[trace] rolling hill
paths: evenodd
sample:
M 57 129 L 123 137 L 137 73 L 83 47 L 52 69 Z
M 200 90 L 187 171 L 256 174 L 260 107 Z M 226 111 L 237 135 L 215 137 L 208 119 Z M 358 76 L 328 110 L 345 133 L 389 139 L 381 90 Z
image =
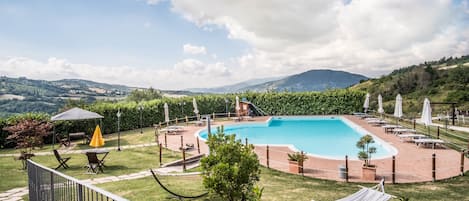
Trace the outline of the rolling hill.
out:
M 394 109 L 395 96 L 399 93 L 403 96 L 403 107 L 404 115 L 410 117 L 417 117 L 422 109 L 423 101 L 425 97 L 429 98 L 431 102 L 456 102 L 459 110 L 465 111 L 469 110 L 469 55 L 458 57 L 443 58 L 437 61 L 428 61 L 421 64 L 406 67 L 396 70 L 389 74 L 376 79 L 371 79 L 351 87 L 353 89 L 368 91 L 371 95 L 370 104 L 371 108 L 377 108 L 377 97 L 380 93 L 383 97 L 383 106 L 387 114 L 392 114 Z M 449 106 L 441 105 L 432 106 L 433 114 L 445 114 L 449 110 Z

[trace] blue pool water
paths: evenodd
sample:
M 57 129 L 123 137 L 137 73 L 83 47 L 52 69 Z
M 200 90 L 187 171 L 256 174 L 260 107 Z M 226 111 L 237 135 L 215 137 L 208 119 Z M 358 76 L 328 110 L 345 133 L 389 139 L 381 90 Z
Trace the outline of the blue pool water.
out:
M 366 132 L 351 122 L 340 117 L 274 117 L 266 123 L 250 123 L 235 125 L 229 125 L 224 127 L 225 133 L 230 134 L 236 134 L 236 139 L 243 139 L 248 138 L 249 143 L 256 144 L 281 145 L 292 145 L 295 149 L 304 151 L 309 154 L 327 158 L 342 159 L 347 155 L 352 159 L 356 159 L 357 154 L 360 150 L 356 147 L 356 143 L 362 135 L 366 134 Z M 377 152 L 371 156 L 374 158 L 383 158 L 395 154 L 395 149 L 375 136 L 374 138 L 376 142 L 372 145 L 377 148 Z M 207 131 L 203 130 L 198 135 L 203 139 L 207 139 Z M 214 127 L 212 132 L 217 132 Z

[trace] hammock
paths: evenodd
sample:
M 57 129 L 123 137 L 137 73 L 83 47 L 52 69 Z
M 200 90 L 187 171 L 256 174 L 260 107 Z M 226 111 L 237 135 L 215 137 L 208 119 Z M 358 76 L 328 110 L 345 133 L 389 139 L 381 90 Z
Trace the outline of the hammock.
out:
M 152 173 L 153 177 L 160 186 L 166 191 L 172 195 L 176 197 L 181 200 L 184 198 L 189 199 L 193 199 L 200 198 L 207 195 L 209 193 L 207 192 L 203 193 L 199 195 L 193 196 L 187 196 L 178 194 L 170 190 L 162 184 L 160 180 L 158 179 L 156 175 L 151 168 L 150 171 Z

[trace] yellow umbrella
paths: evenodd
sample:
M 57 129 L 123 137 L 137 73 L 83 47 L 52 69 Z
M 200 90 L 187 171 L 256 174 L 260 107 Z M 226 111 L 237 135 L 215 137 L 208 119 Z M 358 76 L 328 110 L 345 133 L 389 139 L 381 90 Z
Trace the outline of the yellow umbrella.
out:
M 96 148 L 99 147 L 103 146 L 104 144 L 105 143 L 103 138 L 102 135 L 99 125 L 97 125 L 93 135 L 91 141 L 89 145 Z

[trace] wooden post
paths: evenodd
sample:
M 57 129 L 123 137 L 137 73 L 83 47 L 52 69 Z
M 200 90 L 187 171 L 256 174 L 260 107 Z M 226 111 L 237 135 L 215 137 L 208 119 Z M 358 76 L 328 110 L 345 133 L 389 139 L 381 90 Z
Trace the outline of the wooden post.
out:
M 461 164 L 460 168 L 461 176 L 464 176 L 464 158 L 465 150 L 462 150 L 461 153 L 461 159 L 460 164 Z
M 304 160 L 301 160 L 300 169 L 301 174 L 302 172 L 302 176 L 304 176 Z M 305 152 L 301 151 L 301 158 L 304 158 L 304 153 Z
M 269 147 L 267 144 L 266 149 L 266 160 L 267 168 L 270 168 L 269 161 Z
M 167 148 L 167 133 L 164 134 L 165 148 Z
M 161 168 L 162 162 L 162 145 L 160 142 L 159 147 L 159 164 Z
M 182 149 L 182 153 L 183 161 L 182 160 L 183 167 L 183 171 L 186 171 L 186 162 L 185 151 L 186 150 Z
M 392 156 L 392 183 L 395 184 L 395 178 L 396 174 L 395 167 L 395 156 Z
M 215 113 L 213 113 L 213 119 L 215 122 Z
M 228 118 L 230 118 L 231 114 L 230 116 L 230 112 L 228 112 Z
M 170 121 L 166 122 L 166 127 L 169 127 L 169 122 Z
M 175 124 L 178 124 L 178 118 L 175 118 Z
M 185 121 L 187 127 L 188 124 L 188 116 L 185 116 Z
M 346 155 L 345 158 L 345 172 L 346 176 L 345 174 L 346 178 L 345 177 L 347 183 L 349 180 L 349 176 L 348 172 L 349 174 L 348 161 L 348 155 Z
M 415 131 L 416 127 L 416 121 L 417 120 L 413 119 L 413 128 Z
M 162 128 L 162 125 L 160 121 L 159 124 L 159 128 Z
M 439 137 L 440 135 L 440 128 L 441 127 L 437 126 L 437 139 L 441 138 Z
M 181 145 L 180 149 L 184 150 L 183 141 L 183 137 L 181 134 L 180 139 Z
M 245 138 L 245 145 L 247 148 L 248 144 L 248 140 L 249 139 Z
M 197 137 L 196 140 L 197 140 L 197 144 L 198 154 L 200 154 L 200 148 L 199 141 L 199 137 Z
M 432 181 L 436 181 L 436 155 L 434 152 L 432 155 Z

